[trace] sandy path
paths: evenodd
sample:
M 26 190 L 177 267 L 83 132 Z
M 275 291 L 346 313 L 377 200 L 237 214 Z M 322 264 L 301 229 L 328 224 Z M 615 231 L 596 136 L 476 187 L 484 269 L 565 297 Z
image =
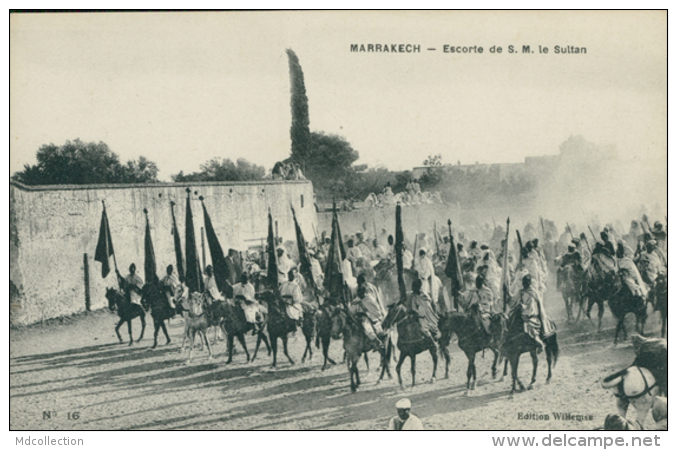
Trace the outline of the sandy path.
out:
M 42 325 L 10 330 L 10 426 L 12 430 L 41 429 L 383 429 L 394 412 L 394 403 L 402 396 L 410 397 L 414 411 L 429 429 L 591 429 L 602 424 L 607 413 L 615 412 L 613 395 L 599 387 L 597 380 L 632 361 L 633 355 L 629 341 L 614 347 L 612 340 L 613 319 L 606 317 L 602 334 L 588 321 L 570 326 L 565 325 L 561 296 L 552 289 L 546 296 L 546 308 L 558 324 L 561 355 L 551 384 L 543 385 L 547 368 L 544 355 L 540 357 L 538 383 L 535 389 L 508 400 L 510 380 L 495 381 L 490 378 L 491 353 L 477 359 L 478 387 L 469 397 L 464 396 L 466 359 L 453 342 L 450 378 L 429 383 L 432 365 L 430 355 L 422 354 L 417 359 L 417 387 L 402 391 L 394 380 L 387 380 L 376 386 L 377 356 L 372 356 L 372 372 L 367 374 L 360 363 L 363 385 L 357 393 L 350 395 L 346 368 L 343 364 L 321 372 L 321 353 L 317 349 L 312 362 L 300 363 L 305 341 L 301 334 L 291 339 L 290 352 L 297 364 L 291 367 L 283 355 L 277 371 L 268 369 L 271 360 L 263 351 L 254 363 L 244 364 L 244 354 L 239 350 L 232 365 L 225 365 L 225 343 L 219 341 L 215 348 L 216 357 L 209 362 L 205 352 L 196 352 L 193 363 L 188 366 L 179 350 L 183 325 L 180 319 L 173 320 L 170 326 L 171 344 L 152 351 L 152 323 L 147 327 L 145 340 L 131 347 L 117 344 L 113 328 L 118 316 L 106 311 L 85 314 L 58 324 Z M 528 355 L 522 355 L 519 374 L 524 381 L 530 380 L 531 362 Z M 651 314 L 645 331 L 655 337 L 659 331 L 657 314 Z M 586 416 L 579 420 L 556 420 L 553 412 Z M 330 352 L 334 359 L 341 360 L 341 343 L 333 340 Z M 541 420 L 519 419 L 519 413 L 550 416 Z M 408 361 L 402 366 L 405 384 L 411 381 Z M 250 350 L 255 346 L 254 338 L 250 336 L 246 340 Z M 133 333 L 138 337 L 140 323 L 136 320 Z

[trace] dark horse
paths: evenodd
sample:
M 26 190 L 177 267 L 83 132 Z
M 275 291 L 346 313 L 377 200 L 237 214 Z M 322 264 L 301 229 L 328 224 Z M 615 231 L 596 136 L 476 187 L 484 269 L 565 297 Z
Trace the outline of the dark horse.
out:
M 486 349 L 490 349 L 494 355 L 493 362 L 491 367 L 492 375 L 492 379 L 496 377 L 500 354 L 500 341 L 491 338 L 491 335 L 487 334 L 471 313 L 465 313 L 452 311 L 440 318 L 439 326 L 441 334 L 440 345 L 445 348 L 449 345 L 452 335 L 456 334 L 458 338 L 458 346 L 465 354 L 468 360 L 466 391 L 467 396 L 471 390 L 475 390 L 477 379 L 475 360 L 477 353 Z
M 389 307 L 389 310 L 383 322 L 383 326 L 384 330 L 388 330 L 393 326 L 397 326 L 398 336 L 397 347 L 400 351 L 400 354 L 396 369 L 400 386 L 402 386 L 401 368 L 406 357 L 410 358 L 411 364 L 412 388 L 415 384 L 416 366 L 416 354 L 426 351 L 429 351 L 432 357 L 433 363 L 433 370 L 431 379 L 431 383 L 435 382 L 438 359 L 436 342 L 422 331 L 419 319 L 415 312 L 409 312 L 405 306 L 401 304 L 394 304 Z M 445 354 L 446 366 L 445 377 L 448 377 L 449 363 L 448 349 Z
M 267 319 L 266 311 L 264 307 L 260 308 L 262 318 L 261 327 L 256 334 L 257 336 L 257 341 L 254 353 L 251 359 L 245 341 L 245 334 L 254 329 L 254 324 L 247 322 L 243 309 L 232 300 L 214 302 L 207 312 L 211 317 L 211 322 L 219 324 L 227 336 L 228 358 L 226 364 L 231 364 L 234 347 L 234 339 L 237 338 L 244 350 L 248 363 L 256 358 L 261 342 L 265 343 L 269 356 L 271 352 L 270 344 L 263 330 Z
M 281 338 L 283 345 L 283 351 L 291 365 L 295 364 L 293 360 L 288 353 L 288 336 L 297 330 L 297 322 L 289 317 L 286 312 L 286 305 L 279 295 L 271 291 L 264 291 L 259 294 L 259 299 L 267 304 L 268 312 L 268 320 L 267 327 L 273 354 L 273 361 L 271 365 L 273 368 L 277 366 L 277 340 Z M 306 347 L 308 347 L 312 341 L 313 332 L 312 327 L 301 326 L 306 342 Z M 309 313 L 304 304 L 304 317 Z
M 528 389 L 532 389 L 536 379 L 538 363 L 537 351 L 541 346 L 525 331 L 522 316 L 522 306 L 518 304 L 513 310 L 507 320 L 503 315 L 496 315 L 491 322 L 490 328 L 494 336 L 499 336 L 498 340 L 503 343 L 500 350 L 510 363 L 512 378 L 512 387 L 509 398 L 513 398 L 517 383 L 522 391 L 526 389 L 518 377 L 518 367 L 521 354 L 529 352 L 532 358 L 533 368 L 532 378 Z M 559 353 L 556 333 L 554 333 L 543 340 L 546 346 L 545 348 L 548 365 L 548 375 L 546 380 L 548 384 L 552 376 L 552 369 L 556 364 Z
M 343 308 L 335 307 L 332 313 L 332 321 L 331 334 L 332 338 L 337 339 L 343 338 L 343 342 L 348 369 L 350 376 L 350 384 L 351 392 L 355 392 L 361 383 L 357 365 L 361 355 L 373 350 L 373 345 L 366 336 L 362 326 L 353 316 L 348 314 Z M 389 367 L 389 360 L 391 356 L 392 347 L 392 343 L 388 337 L 385 344 L 384 349 L 380 350 L 381 358 L 381 372 L 377 383 L 381 381 L 386 371 L 391 378 Z
M 118 329 L 126 322 L 128 325 L 128 331 L 130 339 L 129 345 L 133 345 L 132 330 L 132 319 L 138 317 L 141 319 L 142 327 L 141 333 L 137 343 L 143 338 L 146 324 L 145 319 L 145 313 L 142 307 L 138 305 L 130 303 L 124 294 L 118 290 L 113 288 L 108 288 L 105 295 L 108 301 L 110 311 L 116 311 L 120 319 L 115 328 L 115 331 L 121 344 L 123 341 Z
M 149 282 L 142 288 L 142 306 L 146 311 L 150 311 L 154 326 L 154 340 L 153 349 L 157 347 L 157 337 L 161 328 L 166 338 L 166 345 L 172 343 L 166 327 L 165 321 L 171 319 L 176 315 L 176 311 L 170 305 L 166 296 L 158 286 Z
M 584 298 L 582 294 L 584 280 L 583 273 L 578 271 L 573 265 L 568 264 L 561 268 L 561 285 L 560 289 L 566 308 L 568 322 L 573 321 L 574 311 L 574 306 L 578 306 L 578 313 L 576 319 L 577 322 L 580 318 L 583 308 L 583 300 Z
M 644 330 L 644 326 L 647 319 L 647 305 L 644 298 L 633 294 L 626 283 L 622 281 L 624 277 L 629 276 L 625 270 L 621 270 L 618 276 L 618 281 L 616 284 L 617 292 L 609 298 L 608 303 L 609 308 L 617 321 L 614 343 L 616 345 L 621 329 L 624 334 L 624 339 L 627 339 L 627 333 L 624 322 L 625 316 L 630 313 L 634 314 L 636 319 L 635 324 L 635 329 L 639 334 L 643 334 Z

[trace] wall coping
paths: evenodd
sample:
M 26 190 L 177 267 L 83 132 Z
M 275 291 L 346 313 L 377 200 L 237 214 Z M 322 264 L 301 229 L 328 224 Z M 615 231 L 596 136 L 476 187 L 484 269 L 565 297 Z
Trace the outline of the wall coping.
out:
M 46 191 L 69 190 L 91 190 L 143 188 L 178 188 L 208 186 L 245 186 L 268 185 L 301 184 L 312 184 L 310 180 L 273 180 L 245 181 L 191 182 L 170 182 L 148 183 L 134 183 L 128 184 L 124 183 L 108 184 L 67 185 L 48 185 L 30 186 L 10 179 L 10 186 L 26 191 Z

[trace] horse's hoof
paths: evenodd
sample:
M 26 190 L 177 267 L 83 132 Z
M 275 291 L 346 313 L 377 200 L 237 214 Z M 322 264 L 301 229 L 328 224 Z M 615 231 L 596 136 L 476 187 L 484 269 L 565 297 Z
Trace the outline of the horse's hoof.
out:
M 230 359 L 226 361 L 225 364 L 231 364 L 232 363 L 232 359 L 231 361 Z
M 132 341 L 130 341 L 128 345 L 131 346 L 132 346 L 134 342 Z
M 503 382 L 504 380 L 504 376 L 501 376 L 498 381 L 499 382 Z
M 119 344 L 123 344 L 124 341 L 121 339 L 119 340 Z
M 165 345 L 169 345 L 171 342 L 171 340 L 167 340 L 167 341 Z
M 432 377 L 430 381 L 430 384 L 435 384 L 436 379 L 433 377 Z
M 467 388 L 464 394 L 464 396 L 467 396 L 465 397 L 469 396 L 470 392 L 469 388 L 468 390 Z
M 533 390 L 534 386 L 533 382 L 532 384 L 530 384 L 527 388 L 528 392 L 530 390 Z
M 548 379 L 545 381 L 546 386 L 547 385 L 551 383 L 549 382 L 552 380 Z
M 511 392 L 508 397 L 508 400 L 514 400 L 514 392 Z
M 156 349 L 157 345 L 158 344 L 154 344 L 151 348 L 152 349 Z

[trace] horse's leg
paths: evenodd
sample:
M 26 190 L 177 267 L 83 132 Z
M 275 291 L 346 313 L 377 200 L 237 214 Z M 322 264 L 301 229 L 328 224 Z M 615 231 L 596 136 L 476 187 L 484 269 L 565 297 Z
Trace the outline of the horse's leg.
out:
M 498 353 L 495 349 L 491 349 L 494 354 L 494 359 L 491 367 L 492 379 L 496 379 L 497 369 L 498 357 Z
M 619 337 L 620 332 L 624 325 L 624 321 L 621 317 L 621 319 L 618 319 L 616 326 L 615 333 L 614 341 L 614 345 L 616 345 L 618 340 L 618 335 Z
M 416 369 L 416 354 L 412 352 L 410 356 L 411 367 L 412 383 L 411 385 L 412 389 L 415 385 Z
M 214 358 L 213 357 L 210 344 L 208 339 L 207 334 L 208 329 L 206 329 L 200 331 L 203 336 L 204 336 L 204 340 L 208 350 L 209 358 L 207 359 L 211 360 Z
M 227 359 L 226 364 L 230 364 L 232 361 L 233 350 L 234 344 L 234 335 L 231 333 L 228 333 L 227 336 L 228 361 Z
M 357 381 L 357 374 L 359 373 L 357 367 L 357 360 L 353 361 L 351 357 L 347 363 L 350 375 L 350 385 L 351 391 L 352 393 L 356 392 L 358 386 Z
M 132 335 L 132 320 L 131 318 L 127 321 L 128 327 L 128 332 L 130 340 L 129 344 L 130 346 L 133 345 L 134 341 Z
M 602 323 L 602 319 L 604 312 L 604 300 L 602 300 L 598 302 L 598 332 L 601 332 Z
M 370 371 L 370 368 L 368 355 L 366 351 L 364 354 L 364 359 L 366 366 L 366 370 L 369 374 Z
M 192 356 L 196 331 L 195 329 L 191 328 L 189 331 L 190 336 L 189 340 L 190 344 L 189 351 L 189 357 L 187 363 L 190 363 L 192 360 Z
M 166 325 L 164 321 L 161 321 L 160 324 L 161 324 L 161 328 L 166 338 L 166 345 L 170 344 L 171 342 Z
M 359 369 L 358 364 L 359 358 L 356 358 L 354 363 L 354 367 L 356 380 L 356 388 L 359 388 L 360 384 L 361 386 L 361 381 L 359 373 Z
M 141 332 L 137 342 L 140 342 L 142 339 L 144 335 L 145 327 L 146 329 L 146 323 L 145 314 L 142 313 L 139 317 L 140 317 L 142 326 Z M 131 325 L 131 321 L 130 319 L 130 323 Z
M 431 379 L 430 381 L 432 385 L 435 381 L 436 377 L 436 372 L 438 361 L 437 350 L 436 346 L 432 346 L 429 351 L 430 351 L 433 361 L 433 370 Z
M 277 363 L 277 341 L 278 337 L 274 335 L 270 335 L 270 342 L 272 350 L 273 356 L 273 361 L 271 365 L 271 368 L 275 368 Z
M 331 336 L 323 336 L 321 339 L 322 350 L 324 358 L 324 362 L 322 368 L 323 372 L 326 368 L 328 362 L 333 365 L 336 365 L 336 362 L 332 359 L 330 358 L 328 353 L 331 340 Z
M 537 352 L 533 349 L 530 353 L 531 355 L 533 368 L 532 377 L 530 384 L 528 388 L 530 390 L 532 389 L 534 384 L 535 385 L 538 366 L 538 359 Z
M 283 350 L 285 355 L 289 361 L 292 366 L 295 364 L 291 357 L 289 356 L 288 349 L 288 335 L 286 335 L 282 337 L 283 346 Z
M 404 361 L 407 355 L 401 352 L 400 351 L 400 356 L 396 367 L 396 371 L 398 376 L 398 382 L 401 388 L 403 388 L 402 381 L 401 372 L 401 368 Z
M 469 395 L 469 391 L 471 390 L 471 380 L 473 375 L 474 361 L 475 357 L 475 353 L 469 352 L 471 351 L 466 351 L 465 353 L 467 357 L 468 361 L 467 371 L 466 372 L 467 378 L 466 387 L 466 391 L 465 395 Z
M 443 346 L 442 351 L 445 361 L 445 374 L 444 378 L 447 379 L 449 378 L 449 374 L 450 358 L 450 353 L 448 347 L 444 347 Z
M 238 333 L 237 338 L 243 348 L 246 355 L 246 362 L 249 363 L 250 361 L 250 355 L 247 348 L 244 334 L 239 334 Z
M 256 358 L 262 339 L 261 332 L 257 333 L 257 340 L 254 353 L 253 354 L 251 361 L 253 362 Z
M 119 343 L 123 343 L 123 340 L 119 332 L 119 330 L 123 323 L 124 323 L 122 319 L 120 319 L 120 320 L 116 326 L 115 329 L 116 334 L 119 340 Z
M 552 377 L 553 352 L 552 347 L 551 347 L 549 342 L 546 342 L 546 357 L 548 368 L 548 374 L 546 380 L 546 384 L 550 384 L 549 383 Z M 548 338 L 551 339 L 552 337 Z
M 307 340 L 306 343 L 306 344 L 302 358 L 302 363 L 306 362 L 305 361 L 306 356 L 308 352 L 309 344 Z
M 157 320 L 154 319 L 154 342 L 152 348 L 153 349 L 155 349 L 157 346 L 157 337 L 160 330 L 160 325 Z
M 502 382 L 507 375 L 509 363 L 509 359 L 510 358 L 506 357 L 504 363 L 504 369 L 501 378 L 498 380 Z
M 510 361 L 512 381 L 512 386 L 511 391 L 509 395 L 509 399 L 513 399 L 516 391 L 517 383 L 521 386 L 521 382 L 519 382 L 518 377 L 518 371 L 519 355 L 515 356 L 516 355 L 510 355 Z

